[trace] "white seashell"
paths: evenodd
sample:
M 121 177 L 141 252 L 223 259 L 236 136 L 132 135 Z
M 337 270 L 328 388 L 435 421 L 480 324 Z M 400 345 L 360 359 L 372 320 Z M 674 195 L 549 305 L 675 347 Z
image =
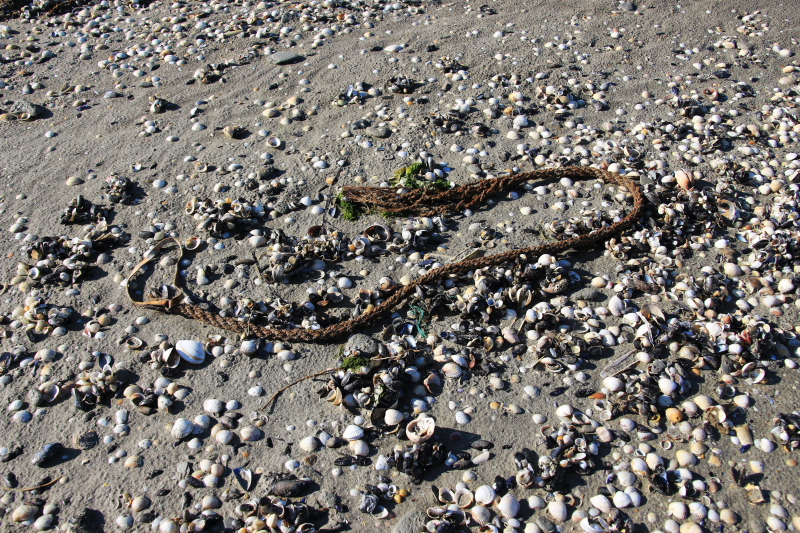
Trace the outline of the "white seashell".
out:
M 224 407 L 222 401 L 217 399 L 206 399 L 203 403 L 203 408 L 205 412 L 214 414 L 222 412 Z
M 642 496 L 640 492 L 636 488 L 632 487 L 628 487 L 623 491 L 631 498 L 631 506 L 636 507 L 641 506 L 642 502 Z
M 178 418 L 174 422 L 170 431 L 172 437 L 178 440 L 182 439 L 191 434 L 194 429 L 194 423 L 187 419 L 183 418 Z
M 698 520 L 703 520 L 707 517 L 708 511 L 706 507 L 702 503 L 698 502 L 691 502 L 688 506 L 690 515 L 694 518 Z
M 693 399 L 693 403 L 695 403 L 701 410 L 705 411 L 717 403 L 713 399 L 707 396 L 703 395 L 699 395 Z
M 574 409 L 572 406 L 568 405 L 561 405 L 557 408 L 556 413 L 556 415 L 560 417 L 570 417 L 574 413 Z
M 631 461 L 631 469 L 635 474 L 644 476 L 648 474 L 649 468 L 646 461 L 640 457 L 634 457 Z
M 547 507 L 548 512 L 552 518 L 558 522 L 564 522 L 568 517 L 568 510 L 566 504 L 562 501 L 554 500 L 549 503 Z
M 462 374 L 462 369 L 456 362 L 450 362 L 443 365 L 442 369 L 442 373 L 448 378 L 454 379 L 459 378 Z
M 505 518 L 513 518 L 519 513 L 520 505 L 516 497 L 511 494 L 507 494 L 501 498 L 497 505 L 498 512 Z
M 590 502 L 595 508 L 599 510 L 603 513 L 608 513 L 612 508 L 612 503 L 605 495 L 599 494 L 590 498 Z
M 620 427 L 623 431 L 629 432 L 633 431 L 636 427 L 636 422 L 628 418 L 623 418 L 619 419 Z
M 685 504 L 679 501 L 674 501 L 676 502 L 671 502 L 668 506 L 668 515 L 672 516 L 678 520 L 685 520 L 688 515 L 688 510 Z
M 779 518 L 775 516 L 768 516 L 766 520 L 767 525 L 769 530 L 775 532 L 779 532 L 786 531 L 787 527 L 784 521 Z
M 350 447 L 354 454 L 354 455 L 364 457 L 369 455 L 369 445 L 365 441 L 361 440 L 354 440 L 349 443 L 349 447 Z
M 699 406 L 695 402 L 691 401 L 686 401 L 681 404 L 681 407 L 685 415 L 691 418 L 697 416 L 700 410 Z
M 457 411 L 455 414 L 455 419 L 457 424 L 461 425 L 465 425 L 471 422 L 471 417 L 466 413 L 462 411 Z
M 634 485 L 637 480 L 636 475 L 631 472 L 627 471 L 621 471 L 617 473 L 617 478 L 619 482 L 622 487 L 630 487 Z
M 218 443 L 222 444 L 226 444 L 230 443 L 233 437 L 233 433 L 229 430 L 222 430 L 217 432 L 215 438 Z
M 489 460 L 491 456 L 491 453 L 487 450 L 486 450 L 479 454 L 471 460 L 474 465 L 478 465 L 483 463 Z
M 581 519 L 579 524 L 582 530 L 586 533 L 604 533 L 608 530 L 604 526 L 597 522 L 591 521 L 587 516 Z M 527 527 L 526 530 L 527 533 Z
M 615 507 L 621 509 L 630 506 L 632 502 L 629 495 L 622 491 L 617 491 L 613 496 L 612 500 Z
M 257 352 L 259 348 L 259 342 L 255 340 L 246 340 L 241 343 L 240 348 L 240 352 L 245 355 L 251 355 Z
M 614 376 L 609 376 L 603 379 L 603 386 L 610 390 L 612 392 L 618 392 L 624 388 L 624 382 L 620 379 Z
M 693 466 L 697 464 L 697 457 L 690 452 L 686 450 L 678 450 L 675 455 L 678 463 L 681 467 Z
M 258 428 L 251 426 L 246 426 L 241 429 L 240 433 L 242 441 L 252 442 L 260 439 L 262 435 L 262 431 Z
M 486 485 L 482 485 L 475 490 L 474 497 L 477 504 L 482 505 L 488 505 L 492 504 L 495 498 L 496 494 L 495 490 L 490 486 Z
M 277 352 L 276 357 L 284 361 L 288 361 L 296 359 L 295 358 L 295 353 L 291 350 L 281 350 Z
M 356 425 L 348 425 L 342 434 L 342 438 L 349 441 L 361 440 L 364 436 L 364 430 L 360 427 Z
M 384 471 L 390 469 L 389 463 L 389 459 L 387 456 L 381 455 L 375 460 L 374 467 L 376 471 Z
M 546 503 L 541 497 L 534 495 L 527 498 L 528 505 L 530 509 L 535 510 L 542 509 L 546 507 Z
M 483 506 L 479 505 L 471 508 L 470 514 L 472 518 L 478 525 L 482 527 L 489 523 L 491 519 L 491 511 L 487 508 Z
M 175 349 L 182 359 L 193 364 L 200 364 L 204 362 L 205 356 L 205 349 L 202 343 L 198 341 L 188 340 L 180 340 L 175 344 Z
M 658 382 L 659 388 L 664 395 L 670 396 L 676 391 L 678 387 L 677 383 L 669 379 L 665 378 L 660 378 Z
M 615 295 L 610 300 L 608 305 L 608 309 L 613 315 L 618 317 L 622 315 L 625 308 L 625 304 L 619 297 Z
M 384 416 L 384 421 L 387 426 L 395 426 L 402 422 L 404 418 L 404 416 L 402 412 L 395 409 L 386 409 Z

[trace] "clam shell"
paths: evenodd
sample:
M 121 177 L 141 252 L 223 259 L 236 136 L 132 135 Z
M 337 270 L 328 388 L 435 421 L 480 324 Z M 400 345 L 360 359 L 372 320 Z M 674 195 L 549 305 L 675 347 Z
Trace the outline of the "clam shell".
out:
M 240 430 L 241 440 L 250 442 L 255 441 L 261 438 L 262 434 L 261 430 L 255 427 L 251 426 L 246 426 Z
M 193 422 L 187 419 L 183 418 L 178 418 L 174 422 L 170 431 L 171 436 L 176 439 L 179 440 L 184 438 L 191 434 L 195 427 Z
M 612 500 L 615 507 L 621 509 L 630 506 L 632 503 L 630 496 L 626 493 L 622 491 L 617 491 L 613 496 Z
M 299 444 L 300 448 L 307 452 L 313 452 L 318 448 L 320 443 L 318 439 L 314 436 L 308 436 L 301 440 Z
M 34 505 L 24 504 L 24 503 L 13 511 L 12 516 L 12 520 L 17 523 L 32 520 L 35 518 L 39 511 L 39 507 Z
M 612 503 L 605 495 L 599 494 L 590 498 L 589 500 L 592 505 L 603 513 L 608 513 L 612 508 Z
M 192 340 L 180 340 L 175 344 L 175 349 L 180 357 L 186 361 L 193 364 L 200 364 L 204 362 L 205 356 L 205 348 L 201 342 Z
M 364 436 L 364 430 L 360 427 L 356 425 L 348 425 L 342 434 L 342 438 L 349 441 L 361 440 Z
M 480 505 L 488 505 L 492 504 L 495 498 L 496 494 L 495 490 L 490 486 L 486 485 L 482 485 L 475 490 L 474 497 L 476 503 Z
M 621 486 L 625 487 L 629 487 L 634 485 L 637 480 L 636 475 L 631 472 L 627 471 L 621 471 L 617 473 L 617 478 Z
M 354 440 L 350 442 L 349 446 L 353 452 L 355 456 L 366 457 L 369 453 L 369 445 L 365 441 L 361 440 Z

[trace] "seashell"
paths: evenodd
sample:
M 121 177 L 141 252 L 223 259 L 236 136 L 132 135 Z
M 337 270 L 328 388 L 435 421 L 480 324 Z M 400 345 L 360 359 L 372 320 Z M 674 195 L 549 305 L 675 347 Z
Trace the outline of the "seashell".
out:
M 642 505 L 642 495 L 638 492 L 636 488 L 632 487 L 628 487 L 623 491 L 630 497 L 631 501 L 631 505 L 634 507 L 638 507 Z
M 693 466 L 697 464 L 697 458 L 690 452 L 686 450 L 677 450 L 675 455 L 678 463 L 681 467 Z
M 240 348 L 240 352 L 245 355 L 251 355 L 255 353 L 259 350 L 260 346 L 260 342 L 258 340 L 250 339 L 242 341 Z
M 608 309 L 613 315 L 618 317 L 622 315 L 625 308 L 625 304 L 619 297 L 615 295 L 610 300 L 608 305 Z
M 348 425 L 342 434 L 342 438 L 349 441 L 359 440 L 363 438 L 365 434 L 363 429 L 356 425 Z
M 252 487 L 252 471 L 245 469 L 241 468 L 237 468 L 233 470 L 235 476 L 244 490 L 246 491 L 250 491 Z
M 410 422 L 406 427 L 406 432 L 407 436 L 412 443 L 417 444 L 425 442 L 431 438 L 434 434 L 436 425 L 434 420 L 431 418 L 420 418 Z
M 186 437 L 192 433 L 195 427 L 193 422 L 187 419 L 183 418 L 177 418 L 173 424 L 170 433 L 173 438 L 177 440 L 180 440 Z
M 349 443 L 349 446 L 353 452 L 355 456 L 366 457 L 369 453 L 369 445 L 365 441 L 361 440 L 354 440 Z
M 461 367 L 457 363 L 453 362 L 448 363 L 444 364 L 441 370 L 445 377 L 453 379 L 459 378 L 463 372 Z
M 250 426 L 244 426 L 240 431 L 240 436 L 242 441 L 252 442 L 260 439 L 262 435 L 262 431 L 256 427 Z
M 186 361 L 193 364 L 200 364 L 204 362 L 206 352 L 202 343 L 198 341 L 188 340 L 180 340 L 175 344 L 175 349 L 180 357 Z
M 319 446 L 320 442 L 315 436 L 309 436 L 302 439 L 299 444 L 300 448 L 308 452 L 312 452 L 317 450 Z
M 454 503 L 459 507 L 463 509 L 470 507 L 474 502 L 474 496 L 472 492 L 465 487 L 462 486 L 457 488 L 454 497 Z
M 233 436 L 233 432 L 227 429 L 223 429 L 216 432 L 215 439 L 218 443 L 223 444 L 229 444 L 232 440 Z
M 203 410 L 208 413 L 216 414 L 222 412 L 224 408 L 224 403 L 220 400 L 211 398 L 204 400 L 203 405 Z
M 560 417 L 569 417 L 573 415 L 574 411 L 574 407 L 564 404 L 566 405 L 560 405 L 556 410 L 556 415 Z
M 633 431 L 636 427 L 636 422 L 628 418 L 623 418 L 619 419 L 620 427 L 623 431 L 629 432 Z
M 679 170 L 674 173 L 674 175 L 676 182 L 682 189 L 686 190 L 690 190 L 693 188 L 694 180 L 693 174 L 690 171 Z
M 30 521 L 34 519 L 39 512 L 39 507 L 31 504 L 23 503 L 14 510 L 11 516 L 13 521 L 17 523 Z
M 46 462 L 55 456 L 62 448 L 62 444 L 55 442 L 57 443 L 52 443 L 46 444 L 40 449 L 35 453 L 31 461 L 31 464 L 39 466 Z
M 500 500 L 497 504 L 497 509 L 500 515 L 505 518 L 508 519 L 516 517 L 520 509 L 520 505 L 519 502 L 513 494 L 507 494 L 500 499 Z
M 266 139 L 266 144 L 268 147 L 275 148 L 280 148 L 282 144 L 282 142 L 279 138 L 275 137 L 270 137 Z
M 542 509 L 546 507 L 546 502 L 540 497 L 535 495 L 531 495 L 533 496 L 528 497 L 527 501 L 530 509 L 534 510 Z
M 611 511 L 612 507 L 611 501 L 604 495 L 599 494 L 590 498 L 589 500 L 592 505 L 603 513 L 607 513 Z
M 296 480 L 278 481 L 272 486 L 271 493 L 277 496 L 284 497 L 296 497 L 300 496 L 308 490 L 312 486 L 312 482 L 309 480 L 300 479 Z
M 637 480 L 636 475 L 631 472 L 627 471 L 621 471 L 616 474 L 619 482 L 622 487 L 630 487 L 634 485 Z
M 184 245 L 186 250 L 193 251 L 197 250 L 203 243 L 202 239 L 198 237 L 190 237 L 185 241 Z
M 471 417 L 466 413 L 462 411 L 456 411 L 455 416 L 455 420 L 457 424 L 461 425 L 465 425 L 471 422 Z
M 480 527 L 486 526 L 490 522 L 491 518 L 491 510 L 481 505 L 479 505 L 472 508 L 470 512 L 471 517 Z
M 622 491 L 618 491 L 613 494 L 612 500 L 615 507 L 619 509 L 625 508 L 631 505 L 632 501 L 629 495 Z
M 701 410 L 705 411 L 712 407 L 716 402 L 711 398 L 707 396 L 703 395 L 698 395 L 693 399 L 693 403 L 695 403 Z
M 482 485 L 475 490 L 474 496 L 475 502 L 479 505 L 488 505 L 492 504 L 495 498 L 496 494 L 494 488 L 488 485 Z
M 566 505 L 563 501 L 555 500 L 548 503 L 547 510 L 551 517 L 558 522 L 563 522 L 567 520 L 568 516 L 568 510 Z
M 690 515 L 694 518 L 698 520 L 704 520 L 708 514 L 708 510 L 702 503 L 698 502 L 691 502 L 688 506 Z
M 135 512 L 139 512 L 145 510 L 151 506 L 151 500 L 146 496 L 140 496 L 133 499 L 130 506 L 131 510 Z
M 686 505 L 682 502 L 678 501 L 673 501 L 668 506 L 668 515 L 672 516 L 678 520 L 685 520 L 688 516 L 688 510 Z
M 646 461 L 640 457 L 634 457 L 631 461 L 631 470 L 638 475 L 642 475 L 643 476 L 648 474 L 649 468 Z
M 663 394 L 667 396 L 671 396 L 678 388 L 678 384 L 670 379 L 664 378 L 660 378 L 658 381 L 659 388 Z
M 585 517 L 580 520 L 579 524 L 582 530 L 586 533 L 604 533 L 609 530 L 605 524 L 605 520 L 601 519 L 597 521 L 590 520 L 589 517 Z
M 405 417 L 402 412 L 395 409 L 387 409 L 384 414 L 384 421 L 386 425 L 392 427 L 397 425 L 401 423 Z
M 752 446 L 754 441 L 753 442 L 753 437 L 748 425 L 747 424 L 743 424 L 735 427 L 735 432 L 741 446 Z
M 487 449 L 472 459 L 472 463 L 475 465 L 478 465 L 483 463 L 487 461 L 491 458 L 491 454 Z
M 609 376 L 603 379 L 603 386 L 610 390 L 612 392 L 616 392 L 621 391 L 624 387 L 624 382 L 620 379 L 614 376 Z

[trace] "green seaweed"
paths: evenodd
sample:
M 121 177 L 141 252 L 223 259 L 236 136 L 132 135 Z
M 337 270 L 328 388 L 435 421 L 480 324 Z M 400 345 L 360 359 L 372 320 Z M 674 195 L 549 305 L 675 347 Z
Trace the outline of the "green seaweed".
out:
M 364 209 L 356 203 L 346 200 L 342 192 L 340 192 L 337 196 L 336 200 L 341 209 L 343 218 L 348 221 L 356 221 L 364 213 Z
M 344 358 L 340 367 L 341 369 L 350 370 L 357 370 L 370 364 L 369 359 L 361 357 L 355 356 Z

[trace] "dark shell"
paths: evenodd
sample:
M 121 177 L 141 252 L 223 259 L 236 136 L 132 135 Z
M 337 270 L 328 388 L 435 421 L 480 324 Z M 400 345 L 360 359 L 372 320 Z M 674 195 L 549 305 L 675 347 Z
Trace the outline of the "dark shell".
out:
M 281 497 L 296 497 L 301 495 L 307 491 L 311 486 L 311 481 L 307 480 L 292 480 L 290 481 L 279 481 L 272 487 L 272 493 Z
M 32 459 L 31 463 L 38 466 L 44 463 L 53 457 L 62 449 L 62 445 L 59 443 L 51 443 L 45 445 L 38 451 L 34 455 Z
M 479 450 L 487 450 L 491 449 L 495 446 L 492 442 L 485 440 L 477 440 L 470 444 L 471 448 Z

